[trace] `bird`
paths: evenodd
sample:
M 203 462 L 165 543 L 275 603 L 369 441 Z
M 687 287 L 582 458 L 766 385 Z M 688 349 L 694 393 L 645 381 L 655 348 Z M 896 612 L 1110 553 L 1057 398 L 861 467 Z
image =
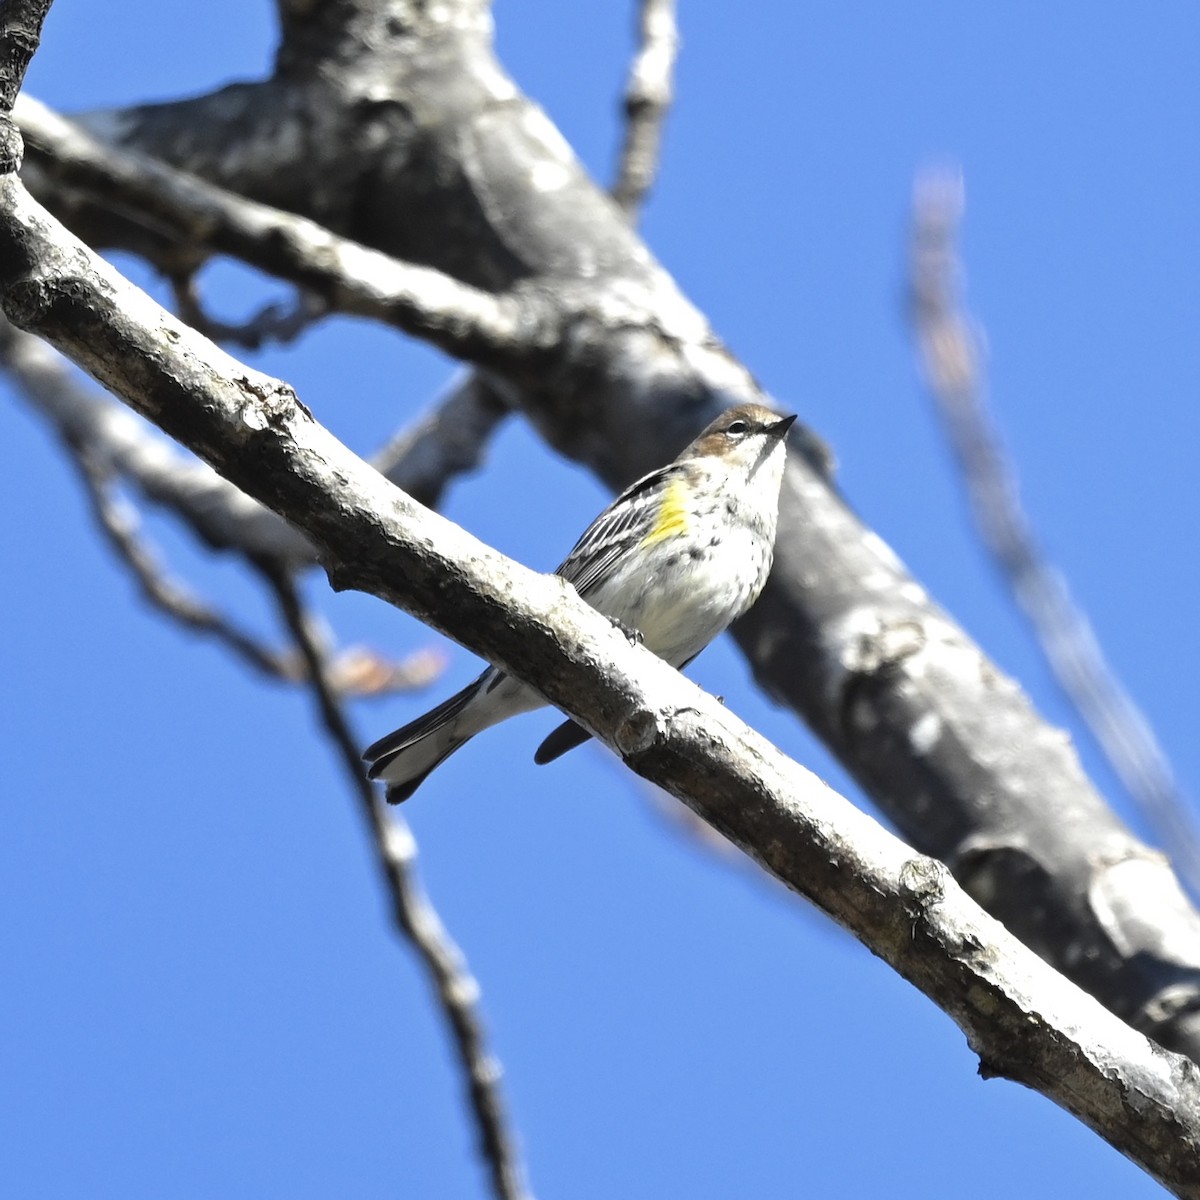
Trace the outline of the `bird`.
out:
M 781 416 L 763 405 L 751 403 L 731 407 L 709 424 L 672 462 L 648 473 L 626 488 L 587 528 L 555 573 L 573 585 L 582 599 L 672 666 L 682 669 L 757 600 L 772 566 L 787 434 L 796 416 Z M 425 714 L 373 743 L 362 753 L 371 779 L 383 781 L 390 804 L 407 800 L 437 766 L 477 734 L 503 720 L 548 704 L 539 692 L 492 665 L 473 682 Z M 543 741 L 534 756 L 536 764 L 548 763 L 592 736 L 569 719 Z

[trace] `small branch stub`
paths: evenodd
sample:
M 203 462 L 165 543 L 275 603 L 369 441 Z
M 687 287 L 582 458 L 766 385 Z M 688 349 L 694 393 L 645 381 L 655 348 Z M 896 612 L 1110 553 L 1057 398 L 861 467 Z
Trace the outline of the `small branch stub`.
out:
M 662 723 L 658 714 L 645 710 L 639 710 L 622 722 L 615 732 L 616 743 L 623 756 L 628 757 L 642 753 L 650 749 L 659 736 Z

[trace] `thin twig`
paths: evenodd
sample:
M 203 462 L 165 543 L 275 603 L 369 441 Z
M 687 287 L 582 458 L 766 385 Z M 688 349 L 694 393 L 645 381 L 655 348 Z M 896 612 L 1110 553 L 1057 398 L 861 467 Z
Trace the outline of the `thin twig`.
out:
M 150 603 L 187 627 L 214 637 L 259 672 L 276 679 L 310 684 L 326 729 L 352 779 L 398 929 L 415 948 L 431 977 L 450 1026 L 467 1080 L 481 1146 L 499 1200 L 528 1200 L 529 1196 L 500 1093 L 501 1067 L 489 1050 L 478 1008 L 480 990 L 461 952 L 449 936 L 416 877 L 417 843 L 401 817 L 388 818 L 364 774 L 355 739 L 341 706 L 349 681 L 362 682 L 341 657 L 330 658 L 311 618 L 303 610 L 290 575 L 276 564 L 256 563 L 275 594 L 295 644 L 288 654 L 269 650 L 166 576 L 138 534 L 136 512 L 115 495 L 111 473 L 92 462 L 84 449 L 70 445 L 72 460 L 80 470 L 97 522 L 121 561 L 129 567 Z M 383 690 L 377 680 L 371 691 Z
M 166 615 L 193 631 L 213 637 L 259 673 L 273 679 L 295 682 L 302 669 L 295 655 L 282 653 L 265 646 L 181 585 L 168 577 L 145 540 L 139 536 L 137 515 L 132 505 L 122 501 L 116 493 L 112 473 L 97 465 L 85 449 L 68 443 L 71 457 L 84 483 L 92 512 L 101 531 L 121 562 L 129 568 L 147 601 Z
M 270 343 L 287 345 L 329 313 L 328 306 L 321 297 L 299 288 L 292 303 L 270 302 L 243 323 L 230 323 L 215 318 L 205 309 L 197 287 L 194 269 L 171 272 L 169 279 L 176 302 L 176 311 L 181 318 L 211 340 L 255 351 Z
M 679 45 L 675 0 L 640 0 L 638 25 L 639 47 L 631 65 L 624 101 L 625 135 L 618 162 L 617 178 L 612 188 L 613 199 L 633 219 L 641 207 L 655 179 L 659 165 L 663 127 L 673 96 L 673 73 Z
M 389 895 L 394 925 L 416 950 L 430 977 L 451 1030 L 461 1066 L 466 1077 L 482 1153 L 487 1164 L 494 1193 L 501 1200 L 531 1200 L 515 1137 L 509 1126 L 501 1090 L 502 1068 L 489 1050 L 479 1007 L 480 989 L 460 949 L 452 941 L 416 876 L 417 844 L 407 824 L 399 816 L 386 813 L 363 770 L 358 741 L 329 682 L 327 662 L 290 575 L 269 564 L 261 567 L 296 645 L 308 665 L 312 688 L 324 725 L 358 797 L 358 809 L 370 837 L 379 874 Z
M 448 483 L 459 476 L 478 469 L 495 432 L 511 410 L 486 376 L 477 371 L 463 371 L 432 408 L 397 434 L 371 459 L 372 465 L 391 481 L 427 507 L 437 508 Z
M 915 191 L 912 240 L 911 313 L 924 368 L 968 491 L 980 534 L 1011 587 L 1058 682 L 1195 894 L 1200 895 L 1200 841 L 1189 814 L 1190 808 L 1147 721 L 1107 663 L 1088 620 L 1072 598 L 1063 577 L 1045 555 L 1019 499 L 1016 477 L 987 408 L 977 333 L 961 302 L 961 269 L 955 244 L 964 206 L 962 179 L 958 174 L 932 173 L 919 179 Z
M 82 381 L 82 377 L 48 343 L 15 327 L 0 316 L 0 362 L 16 385 L 17 394 L 68 444 L 85 447 L 94 465 L 121 477 L 149 501 L 177 515 L 211 550 L 231 550 L 255 557 L 275 557 L 297 566 L 316 562 L 315 549 L 302 534 L 120 404 Z

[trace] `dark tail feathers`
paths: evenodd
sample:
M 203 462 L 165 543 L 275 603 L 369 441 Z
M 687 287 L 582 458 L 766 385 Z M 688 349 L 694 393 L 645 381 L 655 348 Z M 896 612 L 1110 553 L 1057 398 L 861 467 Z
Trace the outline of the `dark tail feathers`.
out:
M 568 720 L 551 732 L 539 746 L 534 756 L 535 763 L 539 765 L 547 764 L 590 739 L 592 735 L 572 720 Z

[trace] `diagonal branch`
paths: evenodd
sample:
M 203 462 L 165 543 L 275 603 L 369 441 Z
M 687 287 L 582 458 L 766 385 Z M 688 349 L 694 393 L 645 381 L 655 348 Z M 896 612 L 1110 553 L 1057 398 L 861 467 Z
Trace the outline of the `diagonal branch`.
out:
M 1200 1066 L 1151 1043 L 1057 973 L 969 899 L 941 864 L 917 854 L 741 723 L 720 704 L 611 626 L 559 579 L 523 569 L 395 489 L 321 427 L 288 387 L 240 364 L 159 308 L 40 209 L 13 176 L 0 177 L 0 302 L 11 319 L 53 341 L 133 406 L 207 459 L 232 481 L 292 520 L 318 545 L 334 586 L 358 588 L 404 608 L 529 683 L 616 751 L 641 775 L 668 788 L 790 887 L 812 899 L 939 1004 L 963 1029 L 988 1075 L 1004 1075 L 1038 1089 L 1086 1122 L 1181 1197 L 1200 1198 Z
M 1053 674 L 1196 895 L 1200 895 L 1200 840 L 1189 816 L 1190 807 L 1147 720 L 1109 666 L 1087 618 L 1071 596 L 1061 572 L 1048 560 L 1020 503 L 1016 478 L 987 409 L 977 336 L 959 294 L 961 271 L 955 243 L 963 209 L 962 180 L 957 175 L 931 174 L 917 179 L 913 210 L 911 304 L 912 321 L 928 382 L 967 489 L 979 533 L 1029 622 Z
M 502 1068 L 489 1047 L 479 1007 L 480 989 L 462 952 L 450 937 L 417 877 L 417 843 L 404 818 L 385 811 L 365 774 L 354 734 L 330 678 L 330 664 L 301 602 L 291 575 L 272 565 L 259 566 L 303 660 L 322 723 L 358 800 L 357 808 L 371 843 L 376 867 L 389 898 L 392 919 L 399 933 L 412 947 L 427 972 L 450 1030 L 468 1090 L 480 1146 L 497 1200 L 528 1200 L 529 1194 L 514 1132 L 510 1129 L 501 1090 Z
M 673 97 L 673 74 L 679 43 L 674 0 L 640 0 L 638 27 L 640 43 L 630 69 L 623 106 L 626 120 L 624 138 L 618 161 L 617 177 L 611 189 L 614 200 L 632 218 L 636 216 L 655 180 L 660 160 L 663 128 Z
M 181 268 L 188 271 L 214 251 L 238 257 L 275 276 L 292 281 L 322 299 L 332 310 L 376 319 L 427 340 L 454 356 L 484 365 L 512 367 L 515 358 L 527 359 L 530 342 L 551 344 L 557 334 L 547 306 L 537 306 L 532 298 L 489 293 L 429 267 L 404 262 L 335 234 L 309 219 L 240 197 L 162 163 L 97 140 L 28 96 L 21 96 L 15 112 L 31 149 L 38 149 L 40 165 L 65 184 L 104 193 L 107 203 L 129 208 L 173 243 Z
M 327 306 L 322 299 L 300 289 L 291 305 L 273 301 L 264 306 L 247 321 L 240 323 L 228 323 L 211 316 L 205 309 L 198 290 L 195 269 L 174 270 L 170 279 L 176 310 L 183 320 L 212 340 L 232 344 L 244 349 L 257 350 L 271 342 L 285 344 L 293 341 L 328 314 Z

